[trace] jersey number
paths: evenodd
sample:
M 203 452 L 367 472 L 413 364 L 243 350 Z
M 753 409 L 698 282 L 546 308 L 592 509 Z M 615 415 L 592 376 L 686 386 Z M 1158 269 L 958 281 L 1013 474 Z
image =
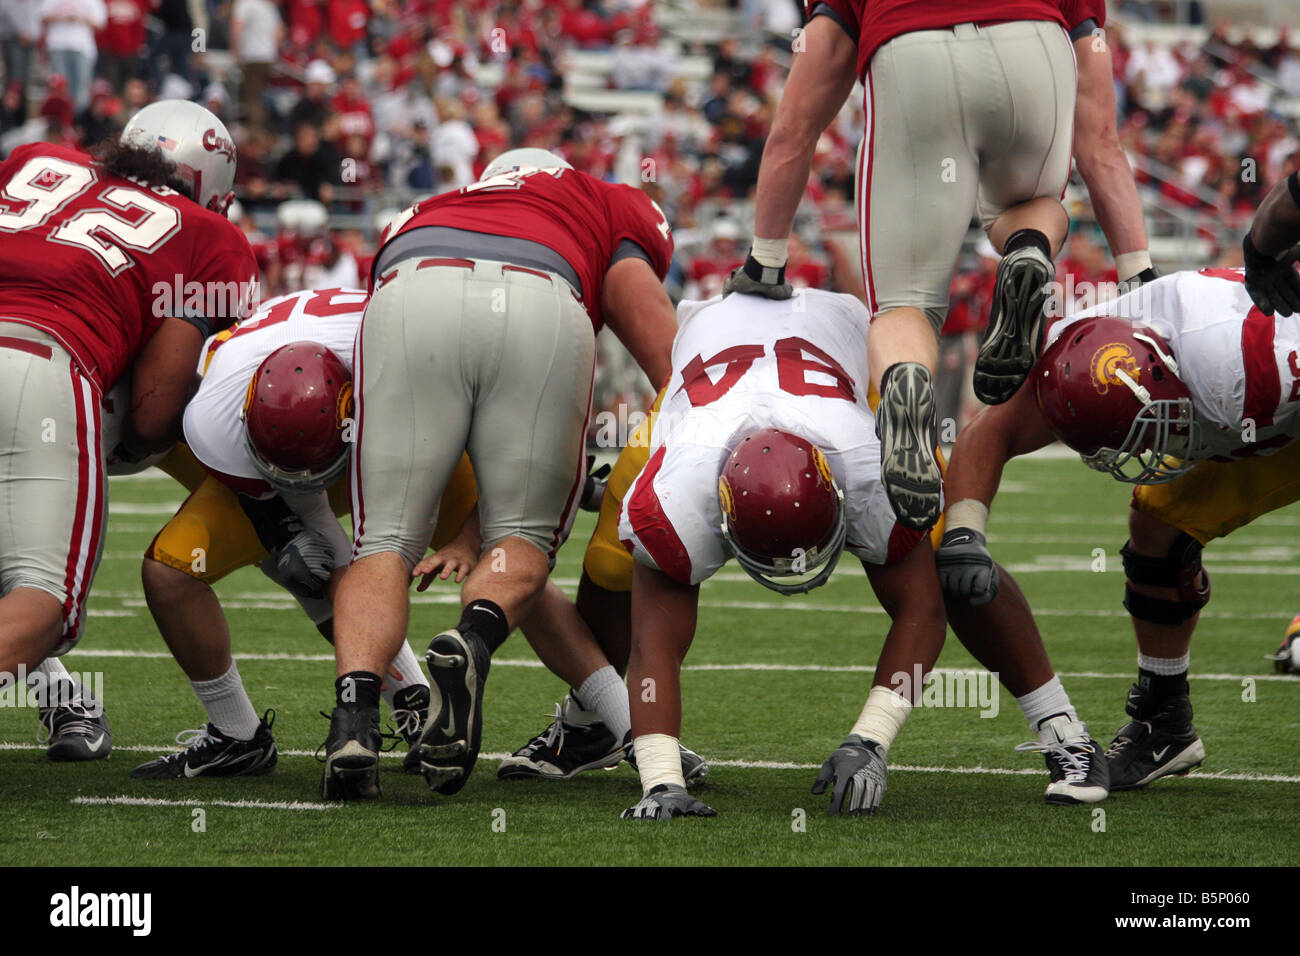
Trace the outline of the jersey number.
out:
M 773 348 L 776 361 L 779 387 L 787 393 L 801 397 L 814 396 L 855 401 L 854 379 L 827 353 L 801 337 L 788 337 L 777 341 Z M 719 399 L 734 387 L 756 361 L 766 354 L 764 345 L 739 345 L 724 350 L 706 359 L 700 354 L 687 362 L 682 371 L 684 389 L 693 407 L 707 405 Z M 715 382 L 708 374 L 708 368 L 726 365 L 721 376 Z M 810 372 L 819 374 L 833 380 L 828 383 L 807 380 Z M 807 352 L 812 358 L 804 357 Z
M 135 263 L 125 249 L 148 253 L 155 251 L 180 229 L 181 217 L 179 210 L 147 192 L 133 188 L 109 185 L 96 196 L 107 208 L 85 209 L 63 222 L 47 236 L 48 240 L 85 249 L 93 253 L 114 277 Z M 0 231 L 17 232 L 44 226 L 49 218 L 89 189 L 99 179 L 93 169 L 53 157 L 38 157 L 27 161 L 0 191 L 0 197 L 12 203 L 26 204 L 21 211 L 0 211 Z M 132 220 L 121 213 L 134 213 Z

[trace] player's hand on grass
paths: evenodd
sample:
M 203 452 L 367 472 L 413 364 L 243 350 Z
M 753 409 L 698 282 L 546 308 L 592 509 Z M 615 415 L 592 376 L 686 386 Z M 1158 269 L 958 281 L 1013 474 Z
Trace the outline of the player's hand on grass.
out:
M 308 599 L 324 599 L 334 569 L 334 553 L 329 541 L 323 534 L 313 528 L 303 527 L 282 547 L 271 554 L 263 563 L 268 574 L 296 597 Z
M 444 547 L 422 559 L 412 570 L 412 577 L 423 577 L 416 590 L 422 592 L 436 579 L 446 580 L 453 575 L 455 583 L 460 583 L 473 569 L 477 562 L 479 554 L 462 537 L 458 537 Z
M 732 272 L 723 287 L 724 296 L 736 292 L 779 300 L 789 299 L 793 293 L 792 285 L 785 280 L 785 267 L 779 269 L 763 266 L 750 254 L 743 265 Z
M 988 550 L 985 535 L 972 529 L 959 527 L 947 530 L 935 555 L 935 562 L 940 585 L 947 595 L 968 597 L 972 606 L 979 606 L 991 602 L 998 592 L 999 582 L 997 568 Z
M 882 802 L 886 787 L 887 768 L 884 750 L 877 741 L 865 739 L 857 735 L 850 735 L 844 742 L 824 763 L 811 791 L 815 795 L 822 795 L 830 786 L 832 790 L 828 813 L 834 815 L 844 812 L 854 815 L 872 815 Z
M 1284 317 L 1300 311 L 1300 276 L 1295 265 L 1300 256 L 1300 243 L 1296 244 L 1276 258 L 1257 250 L 1248 232 L 1243 241 L 1243 252 L 1246 290 L 1255 304 L 1265 315 L 1272 316 L 1276 312 Z
M 621 815 L 621 819 L 635 819 L 666 820 L 685 816 L 716 817 L 716 811 L 698 799 L 692 796 L 681 786 L 674 784 L 659 784 L 646 793 L 636 805 L 623 811 Z

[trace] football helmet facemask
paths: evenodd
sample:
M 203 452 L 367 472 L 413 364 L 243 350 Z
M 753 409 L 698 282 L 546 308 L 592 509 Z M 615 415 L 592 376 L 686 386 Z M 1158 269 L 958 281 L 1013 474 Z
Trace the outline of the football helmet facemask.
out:
M 1200 433 L 1189 390 L 1179 376 L 1179 367 L 1165 340 L 1150 327 L 1115 318 L 1089 318 L 1069 327 L 1045 350 L 1033 374 L 1037 403 L 1058 438 L 1080 454 L 1085 464 L 1129 484 L 1160 484 L 1177 478 L 1194 466 Z
M 767 588 L 785 595 L 804 593 L 826 582 L 843 552 L 848 528 L 843 496 L 820 449 L 802 437 L 770 427 L 743 434 L 729 452 L 717 484 L 722 516 L 721 529 L 726 546 L 749 575 Z
M 258 367 L 249 384 L 242 415 L 246 448 L 259 474 L 277 490 L 303 494 L 319 492 L 329 487 L 342 473 L 348 461 L 349 443 L 344 440 L 344 429 L 353 412 L 351 375 L 339 356 L 318 342 L 302 341 L 286 344 L 270 354 Z

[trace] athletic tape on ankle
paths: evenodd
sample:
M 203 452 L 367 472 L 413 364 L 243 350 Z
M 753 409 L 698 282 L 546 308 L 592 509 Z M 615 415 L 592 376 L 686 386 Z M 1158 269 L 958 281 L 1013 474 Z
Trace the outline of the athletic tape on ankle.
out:
M 952 504 L 946 509 L 945 530 L 952 530 L 958 528 L 966 528 L 984 534 L 986 529 L 989 512 L 988 507 L 977 499 L 967 498 Z
M 678 739 L 664 734 L 647 734 L 635 738 L 633 744 L 634 754 L 638 767 L 644 793 L 660 784 L 675 784 L 684 788 L 685 782 L 682 772 L 680 747 Z
M 872 687 L 861 714 L 849 733 L 877 741 L 887 752 L 911 711 L 913 704 L 889 688 L 877 685 Z
M 788 239 L 766 239 L 755 237 L 752 242 L 751 253 L 756 261 L 765 267 L 778 268 L 785 266 L 788 259 Z
M 1148 250 L 1139 250 L 1133 252 L 1123 253 L 1115 256 L 1116 270 L 1120 281 L 1126 281 L 1136 276 L 1145 270 L 1151 268 L 1152 264 Z

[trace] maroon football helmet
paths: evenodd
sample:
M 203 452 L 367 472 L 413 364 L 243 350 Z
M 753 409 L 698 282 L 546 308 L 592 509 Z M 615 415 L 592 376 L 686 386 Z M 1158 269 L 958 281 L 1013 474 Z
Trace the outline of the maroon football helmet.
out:
M 299 493 L 317 492 L 330 486 L 346 467 L 349 445 L 343 438 L 344 424 L 352 413 L 352 380 L 346 365 L 334 352 L 318 342 L 301 341 L 284 345 L 270 354 L 258 367 L 250 382 L 241 417 L 245 425 L 245 445 L 259 473 L 277 489 Z
M 718 484 L 724 539 L 743 569 L 759 583 L 782 594 L 801 594 L 826 582 L 843 551 L 848 523 L 842 494 L 820 449 L 802 437 L 769 427 L 744 434 L 728 453 Z M 799 581 L 779 580 L 804 575 Z
M 1189 391 L 1179 376 L 1178 366 L 1164 339 L 1149 327 L 1116 318 L 1088 318 L 1068 327 L 1044 352 L 1033 372 L 1037 401 L 1054 433 L 1090 466 L 1128 483 L 1153 484 L 1167 482 L 1190 470 L 1200 434 Z

